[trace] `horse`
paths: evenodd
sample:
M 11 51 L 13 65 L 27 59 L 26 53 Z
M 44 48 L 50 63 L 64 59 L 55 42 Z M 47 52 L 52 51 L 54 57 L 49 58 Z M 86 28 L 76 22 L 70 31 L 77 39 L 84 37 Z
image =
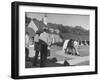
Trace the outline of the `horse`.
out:
M 79 55 L 78 48 L 77 50 L 78 46 L 78 42 L 76 40 L 70 39 L 67 45 L 66 51 L 64 52 L 66 53 L 74 55 Z

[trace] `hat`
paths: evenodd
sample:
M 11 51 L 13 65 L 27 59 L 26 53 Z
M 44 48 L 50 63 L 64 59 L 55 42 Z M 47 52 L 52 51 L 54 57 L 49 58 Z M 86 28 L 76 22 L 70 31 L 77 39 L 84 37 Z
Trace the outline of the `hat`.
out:
M 36 30 L 36 34 L 40 34 L 42 32 L 38 30 L 37 32 Z

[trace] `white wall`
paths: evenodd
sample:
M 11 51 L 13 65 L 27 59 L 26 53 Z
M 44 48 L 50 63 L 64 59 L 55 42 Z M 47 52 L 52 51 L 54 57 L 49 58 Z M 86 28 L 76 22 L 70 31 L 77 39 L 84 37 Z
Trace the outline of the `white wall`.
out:
M 1 48 L 0 53 L 0 81 L 9 81 L 14 80 L 10 78 L 10 70 L 11 66 L 10 68 L 11 62 L 10 64 L 11 60 L 11 5 L 10 5 L 12 1 L 15 1 L 13 0 L 1 0 L 0 3 L 0 38 L 1 36 L 0 41 L 0 50 Z M 28 1 L 32 2 L 32 1 L 36 2 L 51 3 L 65 4 L 80 5 L 94 6 L 98 6 L 99 9 L 97 9 L 100 10 L 100 4 L 100 0 L 20 0 L 23 1 Z M 51 81 L 59 81 L 57 80 L 62 81 L 60 80 L 67 81 L 87 81 L 85 80 L 90 81 L 99 81 L 100 79 L 100 74 L 96 75 L 91 75 L 75 76 L 71 76 L 59 77 L 47 78 L 35 79 L 33 80 L 41 81 L 39 80 L 48 81 L 46 80 Z M 26 79 L 26 81 L 30 81 L 28 80 L 32 81 L 33 79 Z M 98 16 L 98 21 L 100 21 L 100 15 Z M 100 27 L 100 23 L 98 26 L 99 31 L 100 30 L 99 25 Z M 98 14 L 100 14 L 100 12 L 100 11 L 98 11 Z M 100 59 L 100 55 L 98 56 Z M 99 58 L 99 62 L 100 62 L 100 60 Z M 99 67 L 100 67 L 100 65 L 99 63 Z M 100 53 L 100 51 L 98 52 Z M 99 33 L 100 35 L 100 32 Z M 99 40 L 100 42 L 100 39 Z M 100 43 L 99 44 L 100 46 Z

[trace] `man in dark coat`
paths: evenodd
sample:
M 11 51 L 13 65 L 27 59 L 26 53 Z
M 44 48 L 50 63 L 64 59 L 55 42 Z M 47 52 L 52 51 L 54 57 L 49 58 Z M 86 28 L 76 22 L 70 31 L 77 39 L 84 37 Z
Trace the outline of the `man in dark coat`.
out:
M 43 34 L 42 32 L 40 35 L 40 48 L 41 46 L 40 51 L 40 67 L 45 67 L 46 65 L 47 60 L 48 46 L 50 44 L 49 41 L 49 34 L 47 33 L 47 29 L 44 28 Z
M 34 46 L 35 53 L 34 61 L 33 65 L 36 66 L 39 54 L 40 48 L 39 39 L 40 33 L 37 31 L 35 36 L 34 37 L 35 46 L 34 44 L 35 48 Z

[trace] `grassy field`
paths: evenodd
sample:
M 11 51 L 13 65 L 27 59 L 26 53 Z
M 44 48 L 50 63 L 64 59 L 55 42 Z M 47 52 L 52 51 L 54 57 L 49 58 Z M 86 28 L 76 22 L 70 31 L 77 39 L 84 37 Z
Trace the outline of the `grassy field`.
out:
M 59 61 L 69 60 L 73 60 L 73 58 L 69 57 L 66 56 L 69 54 L 65 54 L 61 52 L 61 54 L 60 51 L 62 51 L 62 47 L 52 46 L 50 52 L 50 57 L 49 55 L 48 59 L 56 58 L 58 62 Z M 90 56 L 89 55 L 89 46 L 79 46 L 78 50 L 79 50 L 80 57 Z M 49 63 L 48 62 L 47 67 L 54 67 L 63 66 L 61 64 L 55 63 Z M 32 67 L 32 62 L 27 62 L 26 60 L 26 68 L 37 68 L 33 66 Z M 86 62 L 79 63 L 74 66 L 77 66 L 80 65 L 78 66 L 83 65 L 89 65 L 89 61 L 84 61 Z M 57 54 L 57 52 L 60 53 L 60 54 Z M 38 66 L 36 67 L 39 67 L 39 63 Z M 72 56 L 74 56 L 73 54 Z M 40 57 L 39 58 L 40 60 Z
M 58 61 L 59 60 L 60 61 L 66 59 L 68 60 L 72 58 L 67 58 L 63 56 L 59 55 L 56 54 L 57 51 L 62 51 L 62 47 L 52 47 L 51 50 L 51 56 L 48 58 L 51 58 L 56 57 Z M 89 56 L 89 46 L 79 46 L 79 48 L 78 48 L 80 56 Z

